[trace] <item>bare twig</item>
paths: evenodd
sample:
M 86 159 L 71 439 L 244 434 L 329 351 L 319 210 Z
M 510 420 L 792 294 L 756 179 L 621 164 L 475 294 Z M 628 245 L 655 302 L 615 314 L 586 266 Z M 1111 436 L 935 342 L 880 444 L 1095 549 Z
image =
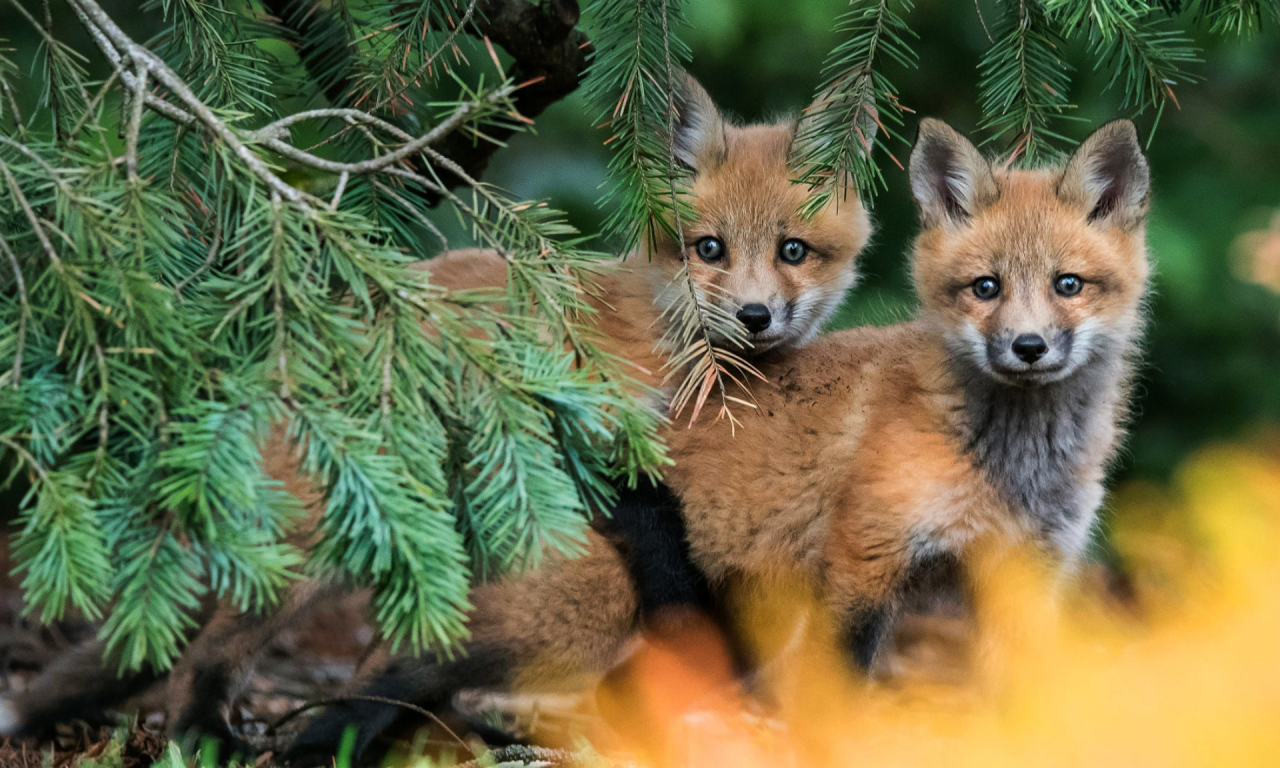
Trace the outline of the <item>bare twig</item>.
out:
M 974 0 L 975 10 L 980 21 L 985 34 L 988 39 L 989 43 L 994 44 L 995 41 L 988 27 L 981 9 L 979 0 Z
M 96 28 L 102 35 L 93 35 L 100 48 L 113 60 L 125 80 L 122 61 L 106 52 L 112 49 L 134 62 L 145 64 L 159 83 L 163 85 L 183 104 L 190 110 L 192 115 L 217 137 L 227 144 L 241 161 L 267 184 L 269 189 L 291 203 L 307 209 L 318 202 L 311 196 L 284 182 L 224 123 L 196 96 L 182 79 L 161 59 L 149 50 L 135 42 L 121 30 L 95 0 L 70 0 L 74 8 L 81 13 L 91 32 Z M 102 38 L 110 43 L 104 46 Z
M 7 446 L 16 453 L 18 454 L 19 458 L 29 464 L 40 477 L 43 481 L 48 482 L 50 478 L 46 471 L 29 451 L 24 448 L 19 442 L 0 434 L 0 444 Z
M 137 168 L 138 164 L 138 143 L 145 100 L 148 72 L 148 68 L 145 62 L 139 60 L 137 67 L 131 100 L 131 112 L 126 135 L 126 152 L 125 156 L 128 178 L 131 184 L 136 184 L 138 180 Z
M 340 175 L 338 183 L 334 194 L 329 205 L 330 211 L 337 211 L 341 198 L 349 179 L 350 175 L 348 171 L 343 171 Z
M 418 81 L 443 54 L 452 48 L 458 34 L 465 32 L 503 47 L 515 59 L 510 78 L 519 85 L 512 102 L 521 120 L 530 120 L 577 88 L 592 50 L 590 42 L 576 26 L 580 15 L 576 0 L 547 0 L 538 4 L 521 0 L 470 0 L 459 21 L 442 42 L 401 85 L 375 104 L 369 111 L 377 113 Z M 497 126 L 490 133 L 491 142 L 475 142 L 468 136 L 454 134 L 444 139 L 436 148 L 475 179 L 482 175 L 493 153 L 515 131 L 514 127 Z M 314 27 L 325 9 L 314 3 L 303 12 L 289 13 L 284 0 L 268 0 L 267 7 L 284 22 L 305 65 L 317 75 L 331 68 L 333 62 L 303 50 L 305 40 L 314 39 L 303 27 Z M 339 103 L 346 91 L 337 85 L 325 88 L 331 102 Z M 433 192 L 426 194 L 428 205 L 433 205 L 449 196 Z M 345 128 L 316 146 L 320 146 L 344 134 L 350 128 Z M 449 187 L 457 185 L 451 180 L 442 183 Z M 426 172 L 424 168 L 413 168 L 417 172 Z
M 0 91 L 2 91 L 5 97 L 13 117 L 14 126 L 20 136 L 25 136 L 26 131 L 26 127 L 23 121 L 21 112 L 12 89 L 4 79 L 0 79 Z
M 374 125 L 394 135 L 403 141 L 411 141 L 413 137 L 399 127 L 380 119 L 365 111 L 346 108 L 325 108 L 304 111 L 281 118 L 255 131 L 247 137 L 252 141 L 257 141 L 263 138 L 280 138 L 284 133 L 284 129 L 300 122 L 313 119 L 336 118 Z
M 458 127 L 481 105 L 495 103 L 507 98 L 514 92 L 515 86 L 508 85 L 492 92 L 479 101 L 462 104 L 446 119 L 422 136 L 410 140 L 396 150 L 369 160 L 353 163 L 345 163 L 327 160 L 296 148 L 262 131 L 249 135 L 248 139 L 260 138 L 263 145 L 291 159 L 318 169 L 338 173 L 365 175 L 380 171 L 396 163 L 401 162 L 426 149 L 430 145 L 439 141 Z M 366 115 L 367 121 L 374 122 L 376 118 Z
M 45 230 L 41 221 L 26 198 L 7 164 L 0 158 L 0 169 L 15 198 L 19 203 L 32 227 L 45 253 L 56 270 L 63 272 L 63 264 Z
M 25 339 L 27 322 L 30 315 L 30 307 L 25 282 L 20 265 L 15 254 L 4 236 L 0 232 L 0 250 L 3 250 L 12 265 L 22 307 L 16 344 L 15 357 L 13 367 L 13 387 L 19 387 L 21 380 L 21 370 Z

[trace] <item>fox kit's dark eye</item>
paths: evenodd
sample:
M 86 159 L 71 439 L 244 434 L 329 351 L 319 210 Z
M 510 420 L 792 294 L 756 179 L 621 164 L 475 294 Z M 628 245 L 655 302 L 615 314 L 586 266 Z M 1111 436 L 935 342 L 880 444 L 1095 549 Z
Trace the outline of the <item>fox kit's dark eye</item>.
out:
M 798 239 L 788 239 L 781 244 L 779 252 L 780 257 L 785 263 L 794 265 L 800 263 L 807 257 L 809 250 L 808 244 Z
M 725 252 L 725 248 L 722 242 L 718 238 L 712 237 L 704 237 L 697 241 L 694 246 L 695 251 L 700 259 L 708 263 L 715 263 L 720 261 L 724 258 Z
M 1080 293 L 1083 287 L 1084 282 L 1079 276 L 1071 274 L 1065 274 L 1057 277 L 1054 284 L 1055 290 L 1060 296 L 1067 297 L 1071 297 Z
M 972 289 L 975 296 L 981 300 L 989 300 L 994 298 L 999 294 L 1000 286 L 998 279 L 988 276 L 977 278 L 972 285 Z

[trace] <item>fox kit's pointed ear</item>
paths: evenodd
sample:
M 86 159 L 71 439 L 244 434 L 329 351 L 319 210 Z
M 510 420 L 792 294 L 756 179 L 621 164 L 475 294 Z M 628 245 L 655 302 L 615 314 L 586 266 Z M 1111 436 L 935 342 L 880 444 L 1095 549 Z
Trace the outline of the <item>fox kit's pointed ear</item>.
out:
M 726 158 L 726 145 L 724 121 L 714 103 L 703 87 L 690 75 L 684 74 L 673 97 L 676 114 L 672 143 L 676 158 L 696 173 L 708 171 L 721 164 Z
M 931 227 L 946 223 L 959 224 L 999 198 L 999 191 L 989 163 L 971 142 L 942 121 L 928 118 L 921 121 L 909 164 L 911 190 L 920 212 L 923 227 Z
M 1088 221 L 1112 224 L 1126 230 L 1138 225 L 1145 219 L 1149 198 L 1149 166 L 1142 152 L 1134 124 L 1127 120 L 1115 120 L 1101 127 L 1087 138 L 1066 165 L 1058 186 L 1058 195 L 1061 200 L 1084 211 Z

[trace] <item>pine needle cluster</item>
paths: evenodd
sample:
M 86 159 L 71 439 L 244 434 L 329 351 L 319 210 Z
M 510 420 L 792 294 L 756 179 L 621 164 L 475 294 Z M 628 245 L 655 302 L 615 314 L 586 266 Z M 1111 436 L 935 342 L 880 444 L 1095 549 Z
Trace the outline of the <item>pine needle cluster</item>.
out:
M 658 417 L 627 393 L 627 382 L 586 331 L 591 274 L 601 258 L 557 211 L 482 183 L 437 149 L 446 137 L 465 135 L 474 143 L 525 124 L 511 102 L 518 87 L 501 72 L 463 77 L 456 37 L 476 9 L 443 0 L 416 5 L 373 4 L 286 29 L 257 5 L 171 0 L 150 9 L 167 20 L 166 32 L 145 46 L 129 38 L 93 0 L 72 0 L 74 10 L 111 68 L 106 80 L 90 80 L 87 53 L 70 50 L 34 17 L 30 29 L 43 38 L 42 72 L 27 82 L 8 59 L 0 60 L 5 132 L 0 138 L 1 295 L 0 451 L 8 479 L 28 485 L 13 549 L 31 613 L 47 622 L 73 609 L 102 623 L 109 654 L 122 669 L 165 668 L 176 658 L 204 600 L 221 599 L 249 612 L 269 610 L 292 581 L 306 574 L 372 587 L 374 616 L 387 636 L 416 650 L 446 650 L 462 635 L 470 583 L 581 548 L 588 516 L 610 498 L 614 476 L 650 471 L 662 460 Z M 475 242 L 498 250 L 511 266 L 508 292 L 444 292 L 414 265 L 437 234 L 440 214 L 458 216 Z M 263 470 L 263 452 L 280 433 L 326 500 L 313 545 L 300 549 L 287 535 L 307 510 Z M 333 105 L 286 115 L 276 105 L 298 95 Z M 298 57 L 270 55 L 258 38 L 292 38 Z M 15 94 L 40 87 L 33 114 L 21 114 Z

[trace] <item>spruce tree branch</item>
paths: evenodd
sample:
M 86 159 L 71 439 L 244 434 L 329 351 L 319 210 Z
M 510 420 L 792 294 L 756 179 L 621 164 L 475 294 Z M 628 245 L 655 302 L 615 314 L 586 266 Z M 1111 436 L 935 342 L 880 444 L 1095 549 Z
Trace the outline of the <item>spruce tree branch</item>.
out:
M 108 372 L 102 345 L 96 329 L 91 319 L 85 317 L 84 325 L 91 338 L 91 343 L 98 367 L 102 400 L 100 411 L 100 438 L 94 473 L 100 466 L 105 454 L 108 431 L 109 385 Z M 62 261 L 44 229 L 43 224 L 22 192 L 7 163 L 0 159 L 0 170 L 12 192 L 29 221 L 43 249 L 55 270 L 66 279 L 66 272 Z M 79 297 L 86 302 L 92 301 L 80 291 Z
M 251 171 L 265 182 L 270 190 L 296 206 L 307 208 L 318 202 L 309 195 L 283 181 L 245 143 L 196 96 L 185 82 L 159 57 L 127 36 L 94 0 L 69 0 L 72 4 L 87 20 L 91 31 L 95 26 L 110 45 L 104 47 L 101 39 L 95 38 L 105 54 L 113 46 L 118 54 L 149 69 L 157 81 L 163 85 L 211 132 L 230 147 L 235 154 Z M 123 60 L 117 66 L 124 78 Z
M 321 86 L 321 90 L 332 105 L 341 105 L 347 97 L 347 80 L 345 76 L 325 78 L 323 74 L 333 70 L 335 58 L 344 62 L 336 68 L 349 71 L 350 54 L 347 32 L 334 12 L 315 0 L 263 0 L 263 8 L 279 22 L 285 41 L 295 48 L 299 58 L 308 72 Z
M 51 165 L 38 154 L 22 143 L 13 140 L 0 134 L 0 144 L 8 146 L 20 152 L 42 167 L 49 175 L 50 179 L 62 189 L 66 192 L 66 187 L 55 168 Z
M 12 89 L 4 79 L 0 77 L 0 91 L 2 91 L 5 97 L 13 117 L 14 126 L 20 136 L 25 136 L 26 128 L 18 103 Z
M 66 142 L 69 143 L 75 140 L 79 133 L 92 118 L 96 109 L 114 84 L 120 73 L 114 68 L 86 107 L 80 118 L 67 136 Z M 144 91 L 144 100 L 146 95 Z
M 126 88 L 135 89 L 136 83 L 121 54 L 104 33 L 92 22 L 90 18 L 75 2 L 71 0 L 73 10 L 96 44 L 113 66 L 113 74 L 120 77 Z M 146 104 L 159 113 L 179 124 L 187 125 L 197 121 L 194 116 L 149 92 L 145 92 Z
M 183 301 L 182 293 L 184 289 L 215 262 L 220 252 L 223 235 L 222 223 L 220 218 L 215 217 L 215 230 L 213 239 L 206 258 L 198 268 L 184 278 L 174 286 L 174 293 L 179 302 Z
M 509 75 L 514 82 L 522 84 L 514 99 L 515 110 L 530 121 L 541 115 L 547 107 L 571 94 L 580 84 L 592 49 L 590 41 L 582 31 L 575 29 L 581 14 L 576 0 L 550 0 L 536 5 L 524 0 L 481 0 L 478 7 L 479 18 L 473 26 L 477 34 L 501 46 L 515 60 Z M 455 135 L 437 147 L 440 153 L 450 158 L 471 177 L 480 178 L 499 145 L 514 133 L 514 129 L 499 127 L 488 133 L 495 142 L 474 142 L 462 135 Z
M 500 45 L 515 60 L 509 76 L 519 85 L 513 103 L 517 113 L 531 120 L 579 87 L 592 48 L 585 34 L 575 28 L 581 14 L 576 0 L 551 0 L 539 4 L 518 0 L 470 0 L 458 23 L 438 46 L 397 89 L 383 97 L 366 113 L 353 119 L 386 128 L 386 124 L 371 117 L 370 113 L 378 113 L 418 81 L 454 43 L 458 35 L 464 32 Z M 460 134 L 446 137 L 437 148 L 441 154 L 452 159 L 471 178 L 481 178 L 495 151 L 514 133 L 514 128 L 494 126 L 486 134 L 493 141 L 479 142 Z M 307 29 L 326 24 L 318 18 L 331 12 L 312 2 L 303 13 L 291 8 L 289 0 L 266 0 L 265 7 L 285 25 L 288 39 L 295 44 L 314 37 Z M 325 91 L 332 104 L 341 104 L 349 87 L 345 82 L 326 84 Z M 299 48 L 300 57 L 313 75 L 329 64 L 321 56 L 307 55 Z M 435 205 L 445 196 L 435 192 L 427 194 L 427 205 Z M 338 117 L 345 116 L 334 112 L 323 116 Z M 456 186 L 445 180 L 445 186 Z
M 414 140 L 412 136 L 397 126 L 376 117 L 369 112 L 347 108 L 324 108 L 304 111 L 281 118 L 255 131 L 254 135 L 263 138 L 278 138 L 284 134 L 284 129 L 300 122 L 313 119 L 336 118 L 373 125 L 380 128 L 406 142 Z
M 138 180 L 138 143 L 145 100 L 148 72 L 146 63 L 138 62 L 130 103 L 131 111 L 126 137 L 126 152 L 125 157 L 128 180 L 135 185 Z
M 274 345 L 276 349 L 277 363 L 281 380 L 279 396 L 282 401 L 287 403 L 291 401 L 291 393 L 288 376 L 287 343 L 287 320 L 285 316 L 282 255 L 283 241 L 283 218 L 281 209 L 282 203 L 279 195 L 273 193 L 272 198 L 273 215 L 272 248 L 273 314 L 275 325 Z
M 384 108 L 401 95 L 413 84 L 418 83 L 444 53 L 453 47 L 456 39 L 461 32 L 469 26 L 477 7 L 478 0 L 470 0 L 466 9 L 458 22 L 438 47 L 422 63 L 414 73 L 412 77 L 406 78 L 403 84 L 380 100 L 375 106 L 373 111 L 378 111 Z
M 708 376 L 713 376 L 721 402 L 721 413 L 728 413 L 728 402 L 720 363 L 715 354 L 707 322 L 689 266 L 689 250 L 686 246 L 678 195 L 674 142 L 676 111 L 672 103 L 677 87 L 671 53 L 668 0 L 661 0 L 662 24 L 666 95 L 668 106 L 666 113 L 666 172 L 671 202 L 676 241 L 684 268 L 681 272 L 696 320 L 698 337 L 702 340 L 707 358 Z M 700 394 L 695 403 L 690 424 L 696 419 L 709 392 L 705 386 L 700 389 Z M 690 366 L 687 375 L 692 376 L 697 368 Z
M 448 250 L 448 240 L 441 230 L 426 216 L 401 195 L 388 186 L 374 179 L 373 186 L 389 196 L 400 205 L 421 224 L 440 240 L 442 249 Z
M 48 483 L 50 478 L 46 471 L 31 453 L 24 448 L 21 444 L 4 435 L 0 435 L 0 443 L 8 447 L 16 453 L 20 459 L 30 465 L 40 477 L 42 481 Z
M 338 183 L 334 194 L 329 204 L 329 211 L 337 211 L 344 191 L 349 180 L 350 175 L 348 171 L 344 171 L 340 174 Z

